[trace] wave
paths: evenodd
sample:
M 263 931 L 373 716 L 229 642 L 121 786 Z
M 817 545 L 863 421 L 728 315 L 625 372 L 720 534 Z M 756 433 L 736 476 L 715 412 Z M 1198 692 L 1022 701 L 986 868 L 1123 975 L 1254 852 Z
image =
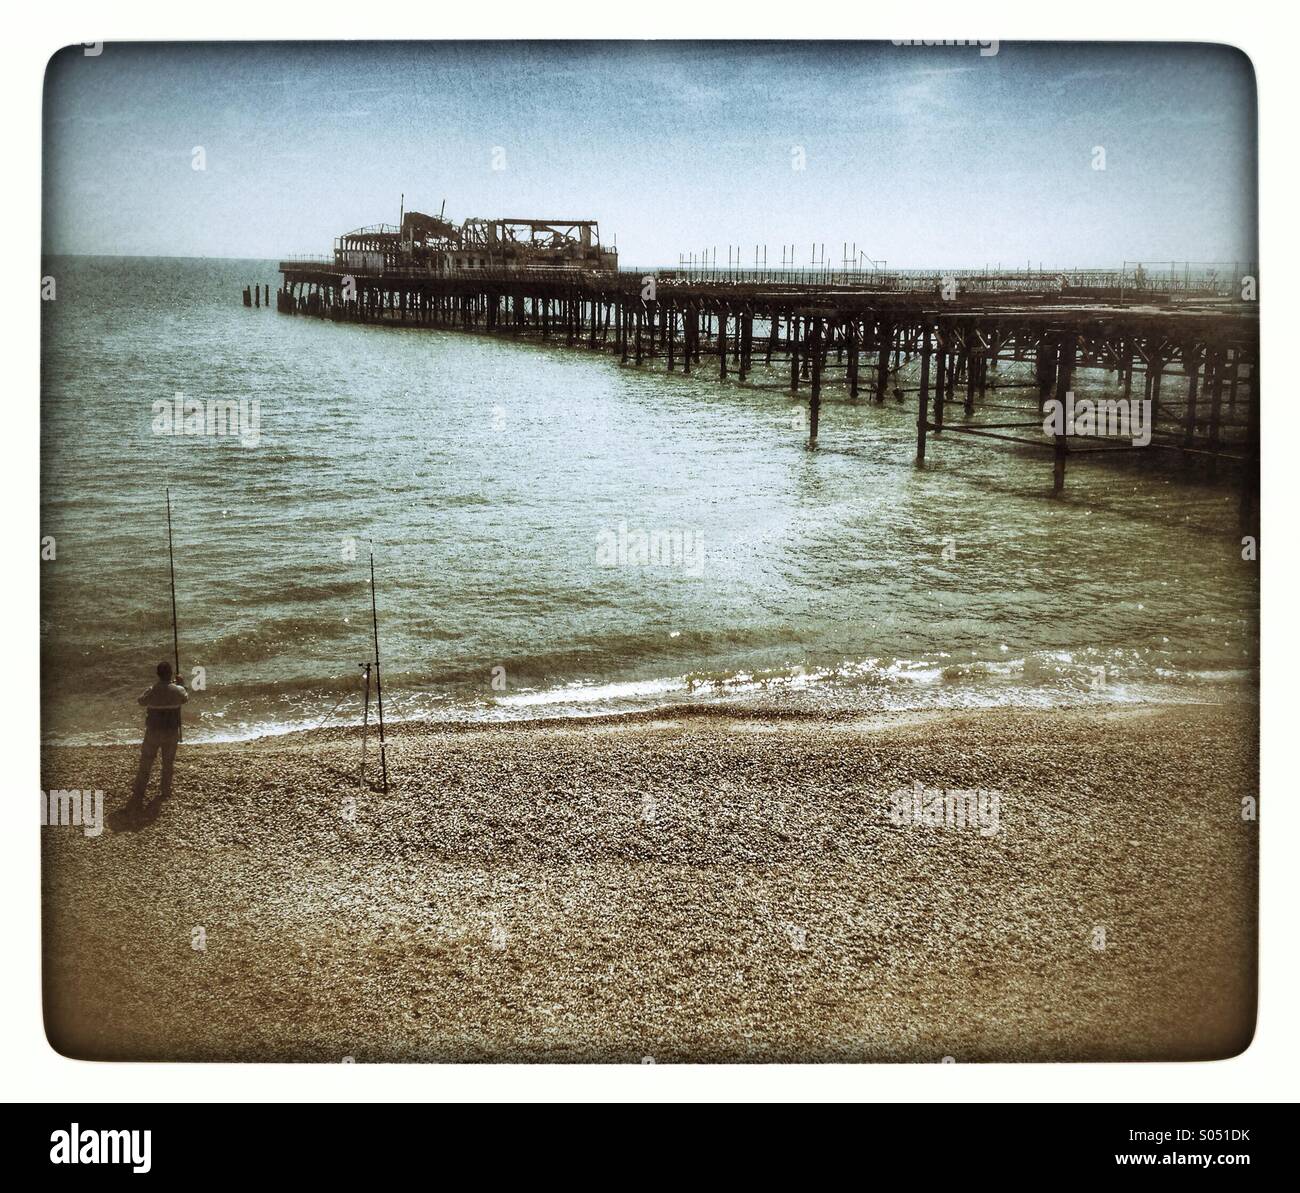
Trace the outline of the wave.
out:
M 1004 706 L 1043 707 L 1065 704 L 1219 702 L 1252 698 L 1259 676 L 1253 669 L 1115 669 L 1100 683 L 1095 665 L 1068 652 L 1043 652 L 1021 658 L 970 660 L 858 658 L 815 669 L 803 665 L 731 670 L 700 670 L 642 678 L 573 679 L 534 686 L 511 683 L 505 690 L 492 690 L 488 676 L 476 672 L 473 682 L 431 682 L 430 677 L 400 672 L 384 673 L 385 713 L 389 722 L 509 722 L 566 717 L 587 717 L 683 707 L 747 703 L 773 710 L 812 712 L 820 710 L 913 711 L 935 708 L 970 709 Z M 362 673 L 329 678 L 289 676 L 225 685 L 199 696 L 191 703 L 190 740 L 227 741 L 359 724 L 363 698 Z M 58 740 L 68 745 L 128 739 L 132 734 L 61 733 Z M 377 694 L 372 688 L 372 719 Z

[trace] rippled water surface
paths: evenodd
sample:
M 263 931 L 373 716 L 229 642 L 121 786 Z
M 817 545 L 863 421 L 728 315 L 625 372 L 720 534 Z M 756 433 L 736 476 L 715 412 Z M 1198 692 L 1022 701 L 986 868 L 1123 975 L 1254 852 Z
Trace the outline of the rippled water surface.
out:
M 124 740 L 139 731 L 134 697 L 171 649 L 164 487 L 172 488 L 182 668 L 203 667 L 207 686 L 191 703 L 190 738 L 242 736 L 317 723 L 342 698 L 335 720 L 360 718 L 360 664 L 371 655 L 368 555 L 373 541 L 387 716 L 530 717 L 726 699 L 875 708 L 1156 699 L 1251 698 L 1257 658 L 1257 571 L 1242 561 L 1234 488 L 1196 483 L 1174 463 L 1158 468 L 1071 460 L 1064 500 L 1050 499 L 1051 461 L 1045 454 L 950 435 L 931 443 L 926 468 L 916 470 L 913 405 L 852 403 L 831 383 L 815 452 L 779 369 L 719 385 L 707 360 L 696 377 L 621 366 L 615 357 L 453 332 L 339 324 L 241 307 L 243 285 L 277 280 L 273 262 L 77 259 L 49 260 L 59 297 L 44 307 L 42 534 L 56 537 L 57 559 L 42 564 L 43 731 L 50 740 Z M 155 434 L 155 401 L 258 399 L 258 439 Z M 669 562 L 638 563 L 639 534 L 656 534 Z M 1104 384 L 1103 373 L 1084 373 L 1075 389 Z

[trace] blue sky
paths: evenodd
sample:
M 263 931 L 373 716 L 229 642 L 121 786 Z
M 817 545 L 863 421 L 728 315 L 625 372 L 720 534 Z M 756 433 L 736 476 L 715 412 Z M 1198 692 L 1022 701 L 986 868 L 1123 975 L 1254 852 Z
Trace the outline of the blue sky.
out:
M 895 267 L 1118 265 L 1123 259 L 1237 261 L 1256 256 L 1255 90 L 1250 63 L 1235 50 L 1205 46 L 1003 44 L 989 57 L 974 46 L 918 47 L 881 43 L 594 43 L 108 44 L 97 57 L 72 47 L 53 58 L 45 82 L 45 252 L 275 258 L 283 254 L 329 252 L 334 235 L 365 223 L 396 222 L 403 191 L 407 208 L 466 216 L 596 218 L 627 264 L 675 264 L 679 253 L 739 245 L 747 262 L 764 242 L 772 265 L 791 242 L 805 264 L 815 242 L 837 260 L 845 240 Z M 206 169 L 193 169 L 195 147 L 202 147 Z

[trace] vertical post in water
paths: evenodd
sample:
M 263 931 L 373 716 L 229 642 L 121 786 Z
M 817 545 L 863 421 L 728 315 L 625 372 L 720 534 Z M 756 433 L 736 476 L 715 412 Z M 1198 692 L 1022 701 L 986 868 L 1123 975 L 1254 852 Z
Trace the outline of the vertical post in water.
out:
M 964 414 L 969 415 L 974 413 L 978 379 L 978 371 L 980 358 L 976 351 L 979 341 L 979 330 L 972 325 L 968 327 L 964 341 L 964 357 L 966 364 L 966 394 L 964 408 Z
M 1187 378 L 1186 403 L 1184 418 L 1182 446 L 1186 449 L 1192 447 L 1195 433 L 1197 408 L 1198 373 L 1201 359 L 1199 347 L 1190 342 L 1183 351 L 1184 371 Z
M 388 790 L 384 726 L 382 700 L 382 683 L 377 626 L 377 608 L 376 604 L 373 553 L 373 549 L 370 554 L 371 589 L 372 601 L 372 620 L 375 655 L 374 665 L 377 697 L 383 788 L 385 795 Z
M 1065 411 L 1076 359 L 1076 336 L 1068 332 L 1060 338 L 1056 377 L 1056 397 L 1060 404 L 1060 410 Z M 1068 441 L 1063 424 L 1062 431 L 1054 436 L 1053 495 L 1059 495 L 1064 488 Z
M 1250 364 L 1249 383 L 1249 399 L 1247 437 L 1243 453 L 1240 517 L 1243 530 L 1250 530 L 1253 499 L 1257 495 L 1259 480 L 1259 362 L 1257 353 Z
M 821 357 L 822 353 L 822 321 L 819 316 L 811 320 L 809 351 L 811 358 L 811 391 L 809 407 L 810 431 L 809 446 L 815 446 L 818 434 L 821 393 L 822 371 Z
M 859 323 L 856 315 L 849 321 L 848 330 L 848 346 L 849 354 L 847 370 L 850 398 L 857 399 L 859 391 Z
M 947 330 L 940 321 L 935 330 L 935 377 L 933 430 L 937 434 L 942 433 L 944 421 L 945 380 L 947 367 Z
M 924 463 L 926 448 L 926 435 L 929 423 L 929 412 L 928 408 L 930 380 L 931 350 L 930 330 L 926 325 L 921 332 L 922 341 L 917 424 L 917 441 L 916 462 L 919 466 Z
M 1220 447 L 1222 402 L 1225 377 L 1227 352 L 1223 347 L 1216 347 L 1213 351 L 1213 383 L 1211 389 L 1211 410 L 1209 434 L 1210 438 L 1209 448 L 1211 455 L 1208 472 L 1211 479 L 1217 477 Z
M 893 331 L 892 325 L 882 319 L 878 325 L 878 350 L 877 374 L 874 398 L 878 403 L 884 400 L 887 388 L 891 346 Z
M 791 393 L 797 393 L 799 386 L 799 371 L 800 367 L 799 356 L 799 320 L 797 316 L 791 315 L 788 322 L 787 335 L 790 358 L 790 387 Z

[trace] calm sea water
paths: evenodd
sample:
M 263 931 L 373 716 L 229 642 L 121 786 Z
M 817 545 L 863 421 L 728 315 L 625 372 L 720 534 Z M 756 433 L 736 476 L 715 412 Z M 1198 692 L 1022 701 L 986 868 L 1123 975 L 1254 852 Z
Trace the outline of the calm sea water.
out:
M 1178 470 L 1071 461 L 1065 500 L 1050 500 L 1051 463 L 1044 453 L 946 436 L 917 471 L 913 405 L 850 403 L 830 389 L 815 452 L 777 370 L 749 385 L 623 367 L 612 357 L 450 332 L 338 324 L 241 307 L 243 285 L 278 280 L 273 262 L 77 258 L 46 261 L 59 289 L 44 314 L 42 535 L 54 535 L 58 558 L 42 564 L 43 733 L 51 741 L 123 741 L 139 733 L 136 696 L 172 649 L 164 488 L 172 488 L 182 669 L 204 668 L 206 687 L 190 704 L 189 739 L 239 737 L 316 724 L 343 698 L 330 724 L 360 719 L 360 665 L 372 654 L 368 559 L 373 543 L 387 716 L 474 719 L 580 714 L 729 699 L 783 707 L 849 706 L 867 709 L 1253 697 L 1258 651 L 1256 565 L 1242 563 L 1234 490 L 1193 483 Z M 180 394 L 197 401 L 258 399 L 257 438 L 160 435 L 154 405 Z M 658 533 L 673 562 L 639 565 L 638 534 Z M 1100 374 L 1080 374 L 1076 390 L 1105 382 Z

